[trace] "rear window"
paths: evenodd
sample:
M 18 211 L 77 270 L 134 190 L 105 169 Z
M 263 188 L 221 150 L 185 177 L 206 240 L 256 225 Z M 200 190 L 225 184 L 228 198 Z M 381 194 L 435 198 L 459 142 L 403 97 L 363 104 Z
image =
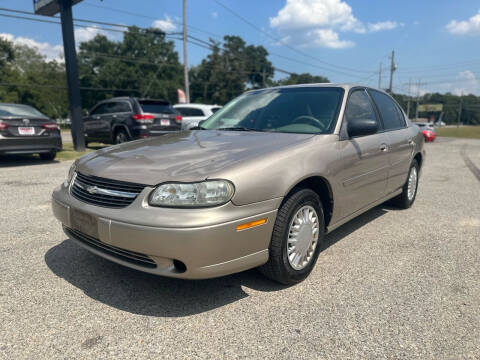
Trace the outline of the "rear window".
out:
M 26 105 L 6 104 L 0 104 L 0 116 L 8 117 L 15 116 L 33 117 L 37 117 L 48 118 L 44 114 L 32 107 Z
M 196 108 L 182 107 L 184 108 L 180 107 L 175 109 L 180 112 L 181 115 L 187 117 L 201 117 L 205 116 L 202 110 Z
M 175 112 L 172 106 L 168 103 L 164 102 L 142 101 L 140 102 L 139 102 L 143 112 L 146 113 L 152 113 L 157 114 L 161 113 L 168 114 L 174 114 Z

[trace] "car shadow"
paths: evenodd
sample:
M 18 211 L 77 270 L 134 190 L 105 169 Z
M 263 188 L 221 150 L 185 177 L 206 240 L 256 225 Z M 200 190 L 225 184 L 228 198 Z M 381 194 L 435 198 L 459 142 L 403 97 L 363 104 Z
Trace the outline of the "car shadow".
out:
M 0 168 L 13 167 L 18 166 L 22 166 L 41 165 L 58 163 L 58 160 L 41 160 L 38 156 L 32 155 L 0 155 Z
M 255 269 L 219 278 L 203 280 L 184 280 L 157 276 L 127 268 L 99 257 L 91 253 L 67 239 L 48 250 L 45 256 L 45 262 L 52 272 L 81 290 L 88 296 L 107 305 L 123 311 L 141 315 L 160 317 L 182 317 L 201 313 L 233 303 L 249 296 L 244 287 L 263 292 L 280 291 L 288 287 L 268 280 Z M 323 245 L 324 250 L 368 223 L 387 213 L 384 207 L 378 207 L 371 210 L 346 224 L 337 230 L 327 235 Z

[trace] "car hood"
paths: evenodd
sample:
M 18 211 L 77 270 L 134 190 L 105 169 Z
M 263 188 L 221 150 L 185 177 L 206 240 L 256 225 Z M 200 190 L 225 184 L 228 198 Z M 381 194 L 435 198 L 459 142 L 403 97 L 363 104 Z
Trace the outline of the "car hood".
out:
M 192 131 L 179 132 L 113 146 L 88 154 L 80 159 L 77 166 L 79 172 L 100 177 L 149 185 L 155 185 L 167 181 L 197 181 L 205 179 L 213 174 L 246 161 L 257 159 L 264 154 L 281 150 L 288 146 L 307 140 L 314 136 L 310 134 L 297 134 L 254 132 L 219 131 L 196 130 Z

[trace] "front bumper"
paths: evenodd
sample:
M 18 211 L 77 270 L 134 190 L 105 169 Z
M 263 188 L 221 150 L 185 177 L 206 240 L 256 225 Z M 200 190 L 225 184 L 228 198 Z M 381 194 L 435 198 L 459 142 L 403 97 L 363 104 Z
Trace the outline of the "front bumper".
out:
M 152 188 L 146 188 L 130 206 L 120 209 L 102 208 L 82 202 L 72 197 L 65 186 L 61 186 L 53 192 L 52 206 L 53 212 L 57 219 L 61 221 L 68 237 L 91 252 L 115 262 L 135 269 L 159 275 L 190 279 L 196 279 L 216 277 L 238 272 L 264 264 L 268 259 L 268 248 L 277 211 L 281 198 L 244 206 L 235 206 L 231 202 L 219 207 L 204 209 L 174 209 L 149 207 L 146 199 Z M 76 225 L 72 220 L 72 213 L 80 211 L 94 219 L 94 232 L 98 238 L 86 237 L 70 230 Z M 264 218 L 268 219 L 265 224 L 241 231 L 236 231 L 236 226 L 248 222 Z M 130 257 L 143 256 L 154 261 L 154 266 L 145 266 L 138 262 L 131 261 Z M 119 254 L 127 254 L 123 259 Z M 184 264 L 185 269 L 177 265 Z

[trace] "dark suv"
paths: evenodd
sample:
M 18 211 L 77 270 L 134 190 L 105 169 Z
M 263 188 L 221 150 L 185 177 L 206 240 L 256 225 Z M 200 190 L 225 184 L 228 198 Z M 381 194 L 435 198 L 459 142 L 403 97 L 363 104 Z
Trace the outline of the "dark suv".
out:
M 135 139 L 164 134 L 168 132 L 181 130 L 182 117 L 167 101 L 161 100 L 144 99 L 128 97 L 119 97 L 100 102 L 84 117 L 85 137 L 86 145 L 90 142 L 94 142 L 112 143 L 116 144 Z

